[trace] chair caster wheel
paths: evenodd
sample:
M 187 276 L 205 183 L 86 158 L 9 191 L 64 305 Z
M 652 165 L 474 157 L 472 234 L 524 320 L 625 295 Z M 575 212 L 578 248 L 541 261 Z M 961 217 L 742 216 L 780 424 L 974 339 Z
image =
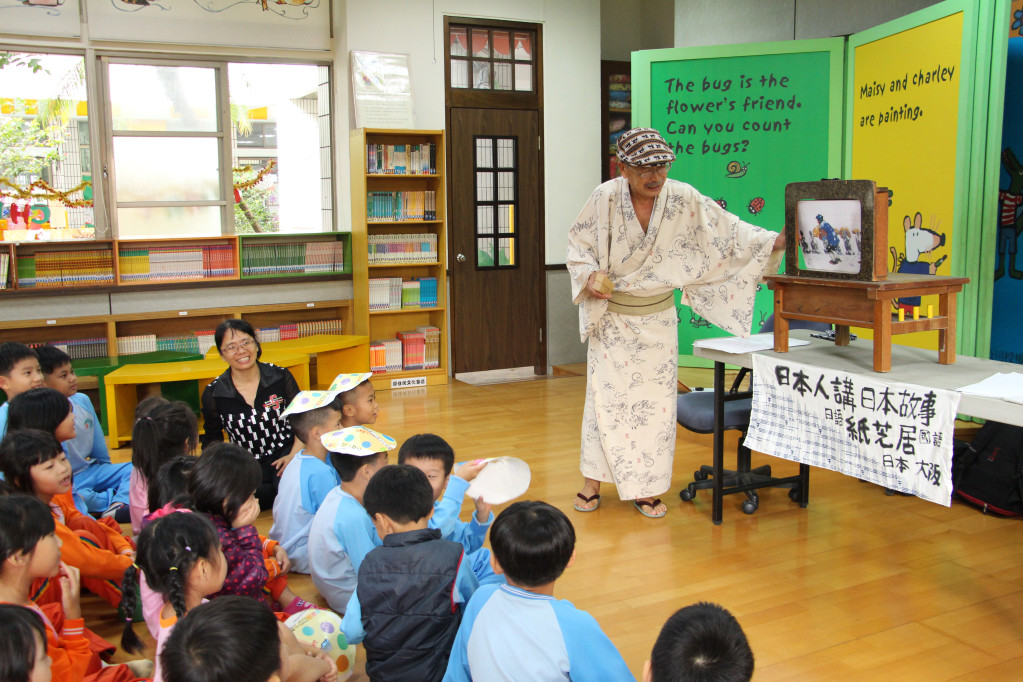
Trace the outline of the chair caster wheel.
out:
M 751 500 L 747 500 L 742 503 L 742 512 L 748 515 L 751 515 L 757 511 L 758 507 L 758 503 Z
M 693 492 L 688 487 L 682 489 L 679 494 L 681 500 L 685 502 L 690 502 L 693 498 Z
M 798 488 L 791 488 L 788 493 L 789 498 L 794 502 L 799 502 L 801 490 Z
M 693 475 L 694 480 L 698 481 L 702 481 L 708 479 L 708 474 L 701 470 L 696 470 Z

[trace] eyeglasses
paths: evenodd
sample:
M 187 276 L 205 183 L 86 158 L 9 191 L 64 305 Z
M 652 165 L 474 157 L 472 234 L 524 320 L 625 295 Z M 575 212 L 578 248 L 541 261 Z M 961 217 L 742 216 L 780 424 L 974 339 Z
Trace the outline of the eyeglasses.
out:
M 247 350 L 253 346 L 255 342 L 251 339 L 248 339 L 230 344 L 221 348 L 222 353 L 232 354 L 232 355 L 241 350 Z
M 628 166 L 632 171 L 644 179 L 650 178 L 656 175 L 667 174 L 673 164 L 669 162 L 661 165 L 640 167 L 636 166 Z

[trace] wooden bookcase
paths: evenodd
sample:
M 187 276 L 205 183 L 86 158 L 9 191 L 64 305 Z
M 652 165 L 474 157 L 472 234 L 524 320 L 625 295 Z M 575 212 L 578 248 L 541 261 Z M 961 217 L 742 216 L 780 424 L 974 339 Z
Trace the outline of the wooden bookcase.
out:
M 394 339 L 397 333 L 428 325 L 440 329 L 439 368 L 389 371 L 376 374 L 372 382 L 378 390 L 392 388 L 392 379 L 424 379 L 428 385 L 448 383 L 448 349 L 446 259 L 446 219 L 445 138 L 442 130 L 358 129 L 351 132 L 350 146 L 352 202 L 352 271 L 354 295 L 354 334 L 368 335 L 371 340 Z M 373 311 L 369 307 L 369 279 L 382 277 L 400 277 L 405 281 L 420 277 L 435 277 L 437 281 L 437 307 Z M 434 173 L 368 173 L 368 145 L 416 145 L 426 143 L 435 145 Z M 371 235 L 412 234 L 436 235 L 438 260 L 426 262 L 392 262 L 381 264 L 369 262 L 369 239 Z M 435 219 L 402 219 L 388 220 L 370 219 L 368 192 L 413 192 L 435 191 Z
M 607 181 L 617 176 L 617 135 L 632 127 L 631 102 L 631 64 L 627 61 L 601 60 L 601 139 L 602 181 Z M 617 94 L 612 95 L 612 86 L 618 86 Z M 623 97 L 622 92 L 627 93 L 628 99 L 616 99 Z M 620 89 L 627 86 L 628 90 Z M 624 105 L 627 100 L 629 106 Z
M 216 237 L 14 242 L 0 242 L 0 253 L 8 255 L 8 267 L 0 276 L 7 286 L 0 288 L 0 298 L 27 293 L 37 294 L 58 291 L 62 293 L 109 291 L 121 289 L 211 283 L 290 281 L 297 279 L 347 279 L 352 273 L 351 234 L 338 232 L 296 234 L 280 233 Z M 305 263 L 307 258 L 316 259 L 315 263 Z M 330 252 L 329 263 L 323 255 Z

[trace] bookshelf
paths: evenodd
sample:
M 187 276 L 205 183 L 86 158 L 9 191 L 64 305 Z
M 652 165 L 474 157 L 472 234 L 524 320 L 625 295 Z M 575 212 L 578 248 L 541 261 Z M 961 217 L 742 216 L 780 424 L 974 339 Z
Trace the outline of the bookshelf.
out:
M 180 284 L 281 280 L 286 281 L 297 278 L 326 280 L 345 279 L 352 274 L 352 239 L 350 233 L 323 232 L 299 234 L 262 234 L 198 238 L 0 242 L 0 297 L 51 292 L 59 289 L 61 293 L 94 292 L 99 288 L 115 291 L 119 288 L 158 287 Z
M 446 309 L 446 188 L 444 168 L 445 150 L 444 132 L 439 130 L 353 129 L 350 142 L 352 201 L 352 258 L 354 333 L 371 339 L 371 366 L 387 368 L 374 374 L 373 383 L 377 390 L 390 389 L 394 380 L 420 380 L 429 385 L 448 383 L 448 333 Z M 390 346 L 401 346 L 400 336 L 407 337 L 403 353 L 381 360 L 373 349 L 381 341 Z
M 258 330 L 278 328 L 283 325 L 300 325 L 309 334 L 324 332 L 351 334 L 353 326 L 353 302 L 349 299 L 324 301 L 209 308 L 184 308 L 178 310 L 91 316 L 5 321 L 0 329 L 0 342 L 17 341 L 31 345 L 48 343 L 66 345 L 73 358 L 131 356 L 131 352 L 119 352 L 119 338 L 122 349 L 143 352 L 158 350 L 182 350 L 205 353 L 201 342 L 195 338 L 208 331 L 211 344 L 213 330 L 226 318 L 245 318 Z M 143 345 L 145 337 L 155 337 L 156 346 L 151 348 Z M 186 347 L 175 347 L 176 341 L 192 338 Z

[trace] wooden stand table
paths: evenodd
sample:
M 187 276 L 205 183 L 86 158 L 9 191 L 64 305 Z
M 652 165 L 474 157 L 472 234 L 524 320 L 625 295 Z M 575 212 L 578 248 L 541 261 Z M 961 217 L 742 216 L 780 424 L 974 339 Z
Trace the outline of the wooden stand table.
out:
M 833 280 L 785 275 L 767 275 L 768 286 L 774 291 L 775 352 L 788 352 L 789 319 L 797 319 L 836 324 L 835 344 L 841 346 L 849 345 L 849 326 L 856 326 L 872 329 L 874 333 L 873 352 L 873 369 L 877 372 L 891 371 L 891 335 L 936 330 L 939 335 L 938 360 L 940 364 L 953 364 L 956 357 L 956 295 L 970 279 L 963 277 L 920 275 L 894 273 L 880 281 Z M 938 316 L 899 321 L 893 313 L 893 301 L 899 298 L 938 295 Z

